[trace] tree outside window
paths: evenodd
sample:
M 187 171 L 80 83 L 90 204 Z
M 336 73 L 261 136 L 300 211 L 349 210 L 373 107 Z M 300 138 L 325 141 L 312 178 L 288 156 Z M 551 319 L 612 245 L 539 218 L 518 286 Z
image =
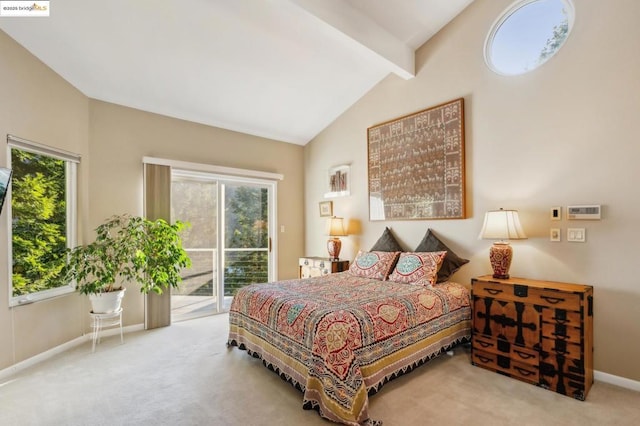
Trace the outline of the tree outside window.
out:
M 11 189 L 11 205 L 12 219 L 11 230 L 12 252 L 12 293 L 13 297 L 31 294 L 68 285 L 59 279 L 60 272 L 66 261 L 65 250 L 70 243 L 67 239 L 69 222 L 67 215 L 67 161 L 42 154 L 31 152 L 16 148 L 11 148 L 11 164 L 13 171 L 13 177 Z

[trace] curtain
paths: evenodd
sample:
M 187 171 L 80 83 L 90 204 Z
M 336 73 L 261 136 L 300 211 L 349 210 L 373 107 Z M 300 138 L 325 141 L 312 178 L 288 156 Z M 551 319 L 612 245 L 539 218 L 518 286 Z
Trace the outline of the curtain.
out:
M 152 220 L 163 219 L 170 223 L 171 203 L 171 166 L 144 163 L 144 214 L 147 219 Z M 161 296 L 155 293 L 150 293 L 145 296 L 145 329 L 157 328 L 171 325 L 171 293 L 170 289 L 166 289 Z

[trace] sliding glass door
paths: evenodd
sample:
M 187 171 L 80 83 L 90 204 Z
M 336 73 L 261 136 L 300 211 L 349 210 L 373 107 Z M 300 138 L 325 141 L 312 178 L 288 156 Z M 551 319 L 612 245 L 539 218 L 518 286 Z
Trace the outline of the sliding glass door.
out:
M 236 290 L 248 284 L 271 281 L 275 278 L 273 243 L 275 209 L 275 183 L 257 179 L 237 178 L 198 172 L 174 170 L 172 172 L 172 221 L 179 220 L 190 223 L 191 227 L 183 234 L 184 245 L 192 260 L 192 268 L 183 271 L 183 283 L 180 289 L 172 291 L 172 320 L 177 321 L 204 315 L 227 311 Z

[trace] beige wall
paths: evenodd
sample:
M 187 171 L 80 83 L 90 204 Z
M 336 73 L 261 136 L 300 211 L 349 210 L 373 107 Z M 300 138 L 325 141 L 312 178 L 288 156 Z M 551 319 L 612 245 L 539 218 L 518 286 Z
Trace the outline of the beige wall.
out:
M 304 217 L 303 212 L 303 148 L 298 146 L 160 116 L 89 99 L 70 85 L 0 30 L 0 133 L 3 139 L 9 134 L 81 154 L 79 204 L 80 240 L 86 242 L 93 238 L 93 229 L 104 219 L 116 213 L 142 214 L 142 156 L 149 156 L 284 174 L 284 179 L 278 183 L 278 225 L 284 225 L 286 232 L 278 234 L 278 279 L 297 277 L 297 259 L 303 252 Z M 88 330 L 88 300 L 74 293 L 61 297 L 18 307 L 10 308 L 8 294 L 7 234 L 8 216 L 5 209 L 1 215 L 0 239 L 0 370 L 81 336 Z M 137 291 L 128 291 L 123 302 L 125 325 L 143 323 L 143 298 Z M 6 148 L 0 150 L 0 165 L 7 165 Z
M 92 161 L 89 176 L 91 192 L 89 196 L 90 208 L 89 222 L 92 229 L 107 217 L 115 213 L 142 214 L 143 204 L 142 182 L 143 176 L 142 157 L 149 156 L 184 161 L 263 171 L 284 174 L 284 179 L 278 183 L 278 228 L 283 225 L 286 232 L 278 234 L 278 274 L 280 279 L 297 277 L 297 259 L 303 252 L 303 147 L 295 145 L 268 140 L 239 133 L 197 124 L 98 101 L 90 100 L 90 154 Z M 139 293 L 128 291 L 123 302 L 125 323 L 138 324 L 143 322 L 143 299 Z
M 317 212 L 325 187 L 328 167 L 351 162 L 353 179 L 352 196 L 334 199 L 334 213 L 360 225 L 360 234 L 343 238 L 343 257 L 352 259 L 359 248 L 368 249 L 388 225 L 409 250 L 414 248 L 430 226 L 460 255 L 472 260 L 453 277 L 466 284 L 474 276 L 491 272 L 487 255 L 491 242 L 477 239 L 485 211 L 502 207 L 518 209 L 529 239 L 515 242 L 511 276 L 583 283 L 595 286 L 595 368 L 602 372 L 640 381 L 640 324 L 638 313 L 640 286 L 635 265 L 640 248 L 640 226 L 635 209 L 640 209 L 639 193 L 635 186 L 640 177 L 637 166 L 640 150 L 635 124 L 640 112 L 640 57 L 638 53 L 640 3 L 633 0 L 617 0 L 604 6 L 599 0 L 577 0 L 575 27 L 560 53 L 536 71 L 518 77 L 500 77 L 484 65 L 483 44 L 491 25 L 512 0 L 477 0 L 416 54 L 418 77 L 408 81 L 390 75 L 305 147 L 306 256 L 325 254 L 324 224 Z M 467 220 L 369 222 L 368 215 L 366 127 L 464 96 L 466 119 L 466 199 L 469 207 Z M 549 221 L 549 207 L 574 204 L 602 204 L 602 221 Z M 586 227 L 587 243 L 566 242 L 567 227 Z M 549 228 L 562 227 L 562 242 L 549 242 Z
M 6 135 L 10 134 L 29 140 L 78 153 L 85 157 L 87 153 L 88 123 L 88 99 L 11 39 L 0 30 L 0 136 L 1 140 L 0 165 L 7 165 Z M 77 294 L 73 294 L 23 306 L 9 307 L 8 262 L 7 246 L 8 242 L 7 228 L 9 221 L 8 210 L 5 205 L 0 220 L 0 369 L 26 359 L 43 351 L 62 344 L 82 334 L 83 300 Z M 86 208 L 86 198 L 80 193 L 80 205 Z M 86 169 L 80 169 L 80 178 L 86 181 Z

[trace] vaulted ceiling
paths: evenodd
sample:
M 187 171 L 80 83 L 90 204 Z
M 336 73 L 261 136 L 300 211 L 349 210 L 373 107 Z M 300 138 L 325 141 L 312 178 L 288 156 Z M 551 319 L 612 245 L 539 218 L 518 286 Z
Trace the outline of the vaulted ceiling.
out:
M 50 16 L 34 18 L 0 18 L 0 28 L 88 97 L 195 122 L 302 145 L 306 144 L 389 73 L 408 79 L 415 75 L 414 52 L 474 0 L 111 0 L 105 1 L 63 0 L 50 2 Z

